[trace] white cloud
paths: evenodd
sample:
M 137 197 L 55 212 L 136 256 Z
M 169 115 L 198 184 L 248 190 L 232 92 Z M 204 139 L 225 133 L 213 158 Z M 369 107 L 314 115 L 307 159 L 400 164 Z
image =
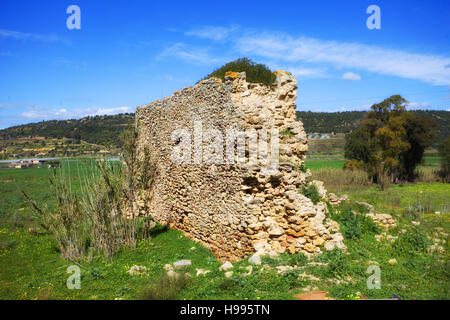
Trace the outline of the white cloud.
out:
M 216 41 L 222 41 L 229 37 L 231 34 L 239 29 L 239 26 L 235 25 L 231 25 L 230 27 L 210 26 L 204 26 L 193 29 L 185 33 L 186 35 L 191 36 L 208 39 Z
M 325 75 L 326 69 L 324 68 L 300 68 L 293 67 L 284 69 L 288 70 L 296 77 L 299 78 L 307 78 L 305 77 L 314 78 L 319 78 L 326 77 L 326 73 Z
M 88 108 L 81 108 L 72 110 L 68 110 L 65 108 L 56 109 L 54 108 L 49 108 L 42 106 L 33 106 L 27 108 L 27 110 L 21 113 L 21 116 L 27 119 L 32 120 L 52 120 L 71 119 L 75 119 L 84 117 L 88 116 L 105 115 L 111 115 L 121 113 L 125 113 L 132 112 L 131 108 L 127 106 L 118 107 L 112 108 L 105 108 L 96 106 Z
M 363 44 L 322 40 L 304 37 L 294 38 L 284 34 L 275 34 L 263 33 L 259 34 L 250 34 L 240 37 L 236 41 L 236 50 L 242 54 L 250 54 L 272 59 L 291 62 L 316 63 L 329 63 L 335 66 L 359 69 L 382 74 L 418 80 L 436 85 L 450 85 L 450 68 L 445 67 L 450 64 L 450 57 L 426 54 L 411 53 L 400 50 L 387 49 L 382 47 Z
M 342 107 L 338 110 L 342 112 L 353 111 L 367 111 L 371 109 L 372 104 L 367 104 L 365 105 L 349 107 Z
M 416 102 L 411 102 L 405 105 L 406 109 L 411 110 L 424 110 L 430 108 L 430 104 L 427 102 L 418 103 Z
M 341 78 L 347 80 L 361 80 L 361 79 L 360 75 L 352 72 L 347 72 L 343 74 Z
M 180 42 L 166 48 L 159 54 L 158 58 L 170 56 L 181 58 L 181 59 L 200 64 L 210 64 L 217 63 L 219 60 L 210 54 L 207 49 L 203 48 L 193 48 L 186 46 L 184 43 Z
M 69 40 L 55 35 L 48 35 L 31 33 L 27 33 L 16 31 L 1 29 L 0 30 L 0 37 L 17 39 L 18 40 L 28 40 L 46 42 L 59 42 L 67 45 L 71 44 Z

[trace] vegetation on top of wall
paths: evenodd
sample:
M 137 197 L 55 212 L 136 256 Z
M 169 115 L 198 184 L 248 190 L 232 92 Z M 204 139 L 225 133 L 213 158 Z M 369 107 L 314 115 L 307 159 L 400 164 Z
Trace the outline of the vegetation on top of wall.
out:
M 262 83 L 266 85 L 271 85 L 275 82 L 276 76 L 266 65 L 253 62 L 251 59 L 245 58 L 240 58 L 230 62 L 217 69 L 203 79 L 214 77 L 224 80 L 227 72 L 246 72 L 246 78 L 247 82 L 258 83 Z

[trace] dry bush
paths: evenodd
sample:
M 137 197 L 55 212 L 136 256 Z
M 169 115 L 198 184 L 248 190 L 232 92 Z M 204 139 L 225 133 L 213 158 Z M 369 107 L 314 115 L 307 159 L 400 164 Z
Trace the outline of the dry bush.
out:
M 427 183 L 440 181 L 439 173 L 438 170 L 432 168 L 424 167 L 422 168 L 417 169 L 417 177 L 415 181 L 418 182 L 427 182 Z
M 180 274 L 176 277 L 169 277 L 168 275 L 164 274 L 155 281 L 147 288 L 141 293 L 140 300 L 175 300 L 179 298 L 180 293 L 184 288 L 190 284 L 190 278 L 184 275 Z
M 384 191 L 388 189 L 393 181 L 392 182 L 393 178 L 384 167 L 385 166 L 379 166 L 377 167 L 376 172 L 376 177 L 378 188 L 382 191 Z
M 313 178 L 317 180 L 323 181 L 327 189 L 331 192 L 343 192 L 362 189 L 367 187 L 371 185 L 371 182 L 366 172 L 362 170 L 347 170 L 326 168 L 324 169 L 320 169 L 316 171 L 313 171 Z
M 81 182 L 80 190 L 75 190 L 71 180 L 70 168 L 65 168 L 66 164 L 55 170 L 51 182 L 57 202 L 56 210 L 38 204 L 25 193 L 23 194 L 33 207 L 41 227 L 53 236 L 58 244 L 62 257 L 71 260 L 90 259 L 93 254 L 101 253 L 110 259 L 120 247 L 127 246 L 134 247 L 139 239 L 150 237 L 149 231 L 154 224 L 152 217 L 140 217 L 136 201 L 143 199 L 152 186 L 157 172 L 156 162 L 150 157 L 148 151 L 144 150 L 144 156 L 140 160 L 137 154 L 137 130 L 133 128 L 125 134 L 123 162 L 100 161 L 90 162 L 91 166 L 78 167 L 78 178 Z

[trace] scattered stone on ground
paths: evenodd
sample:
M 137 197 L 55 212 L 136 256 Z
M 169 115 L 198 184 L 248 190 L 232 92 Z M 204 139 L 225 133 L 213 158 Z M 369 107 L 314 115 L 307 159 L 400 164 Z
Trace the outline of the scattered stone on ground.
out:
M 210 270 L 198 269 L 196 269 L 196 276 L 198 276 L 206 274 L 210 272 Z
M 427 248 L 427 250 L 429 253 L 433 253 L 444 254 L 445 252 L 445 248 L 442 246 L 441 246 L 436 243 Z
M 391 259 L 387 262 L 392 265 L 397 264 L 397 261 L 394 257 L 393 259 Z
M 308 265 L 311 266 L 327 266 L 328 264 L 329 263 L 317 262 L 312 261 L 314 262 L 309 262 Z
M 277 271 L 277 274 L 282 274 L 286 272 L 287 271 L 289 271 L 297 269 L 297 267 L 296 266 L 292 266 L 284 265 L 286 266 L 280 265 L 282 266 L 278 266 L 276 267 Z
M 312 281 L 320 281 L 320 279 L 312 275 L 304 273 L 300 274 L 299 274 L 298 278 L 301 279 L 299 278 L 306 279 Z
M 327 195 L 327 199 L 331 205 L 335 206 L 339 206 L 342 202 L 348 201 L 349 199 L 348 195 L 346 195 L 344 194 L 343 196 L 339 197 L 335 194 L 334 193 L 330 193 Z
M 233 274 L 233 271 L 226 271 L 228 272 L 224 272 L 226 273 L 224 274 L 226 278 L 230 278 Z
M 164 268 L 166 271 L 170 271 L 173 270 L 173 266 L 170 264 L 166 264 L 165 263 Z
M 415 226 L 419 226 L 420 225 L 420 221 L 411 221 L 411 224 Z
M 250 276 L 252 274 L 253 268 L 252 266 L 248 266 L 245 268 L 247 271 L 247 272 L 242 274 L 242 276 Z
M 227 261 L 219 267 L 219 271 L 225 271 L 231 268 L 233 268 L 233 265 L 228 261 Z
M 130 275 L 139 275 L 146 274 L 147 270 L 148 271 L 147 267 L 144 266 L 134 265 L 127 271 Z
M 181 260 L 174 262 L 173 265 L 175 269 L 179 269 L 190 266 L 192 265 L 191 260 Z
M 392 216 L 388 214 L 382 214 L 371 213 L 367 214 L 367 216 L 373 219 L 376 224 L 386 231 L 390 230 L 396 226 L 396 223 Z
M 393 242 L 399 238 L 397 236 L 387 235 L 386 238 L 386 240 Z
M 248 260 L 249 263 L 256 265 L 261 265 L 261 259 L 259 254 L 253 254 Z
M 334 278 L 326 280 L 336 285 L 345 284 L 346 284 L 354 283 L 354 280 L 349 276 L 344 279 L 340 279 Z
M 266 270 L 270 270 L 273 268 L 269 265 L 266 264 L 262 266 L 260 270 L 260 272 L 262 272 Z

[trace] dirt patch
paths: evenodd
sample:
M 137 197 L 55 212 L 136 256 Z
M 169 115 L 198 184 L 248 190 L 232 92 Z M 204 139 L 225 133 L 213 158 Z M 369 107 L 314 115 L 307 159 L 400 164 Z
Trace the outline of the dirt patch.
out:
M 329 292 L 330 291 L 323 291 L 315 290 L 317 291 L 312 291 L 301 293 L 294 295 L 294 297 L 300 300 L 333 300 L 335 299 L 327 296 Z

